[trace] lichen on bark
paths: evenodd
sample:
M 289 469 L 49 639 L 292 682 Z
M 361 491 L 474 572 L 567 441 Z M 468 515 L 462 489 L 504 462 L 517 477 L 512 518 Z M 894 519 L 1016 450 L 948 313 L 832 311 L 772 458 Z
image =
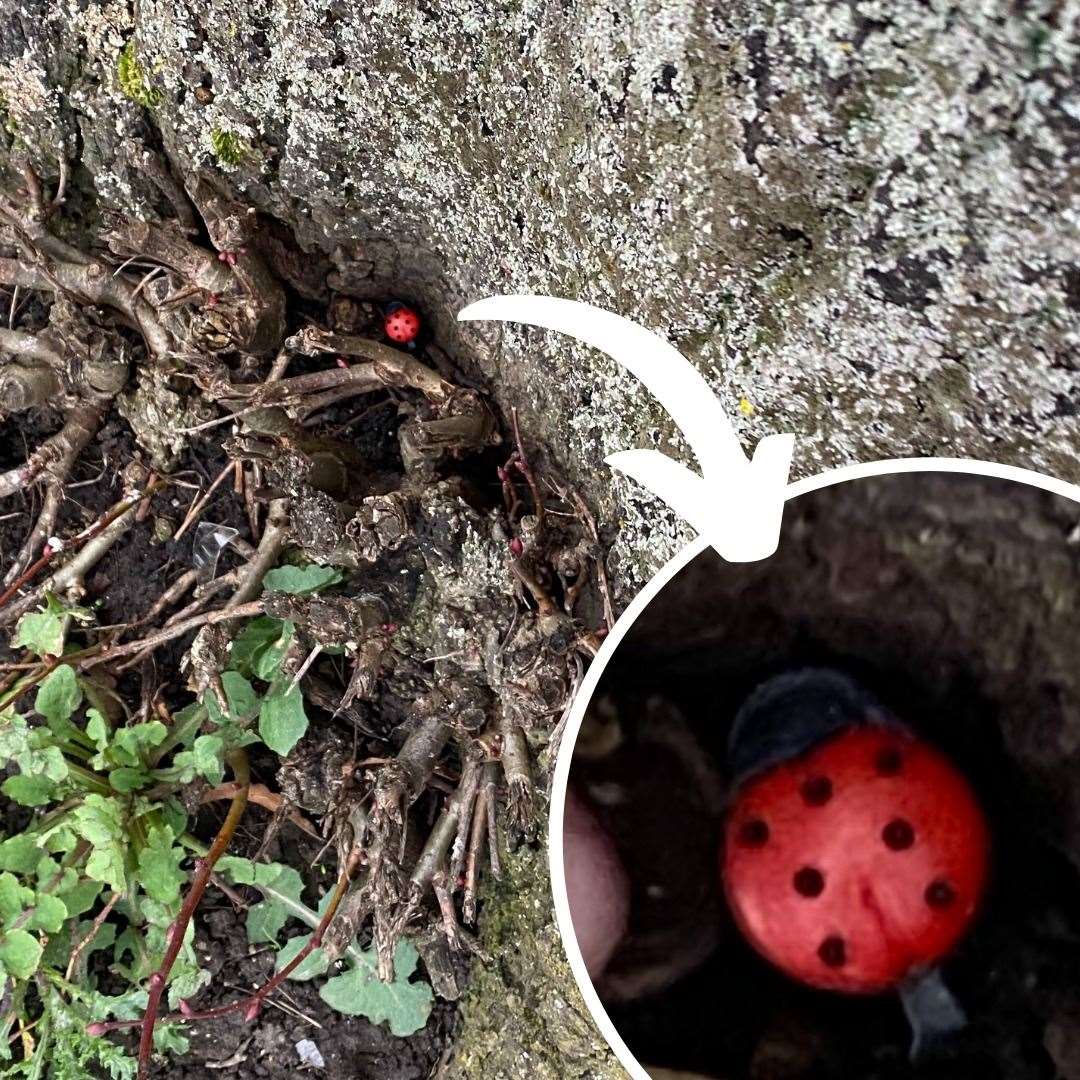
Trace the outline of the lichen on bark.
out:
M 545 1080 L 580 1078 L 615 1080 L 625 1075 L 598 1032 L 571 977 L 560 938 L 551 917 L 550 889 L 546 853 L 527 846 L 505 856 L 503 881 L 490 880 L 484 892 L 485 913 L 480 944 L 493 958 L 492 964 L 475 964 L 467 991 L 461 1003 L 462 1027 L 449 1076 L 455 1080 L 476 1077 L 527 1077 Z

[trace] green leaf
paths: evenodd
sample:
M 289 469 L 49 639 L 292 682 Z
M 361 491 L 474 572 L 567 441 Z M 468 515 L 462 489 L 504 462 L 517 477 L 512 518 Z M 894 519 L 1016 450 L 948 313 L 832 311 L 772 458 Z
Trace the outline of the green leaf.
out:
M 26 834 L 18 834 L 4 840 L 0 845 L 0 870 L 11 871 L 19 873 L 29 873 L 33 871 L 41 856 L 41 851 L 33 837 Z
M 107 748 L 110 731 L 109 725 L 101 711 L 95 708 L 89 708 L 87 714 L 86 734 L 93 742 L 98 752 L 103 751 Z
M 35 899 L 33 913 L 27 925 L 30 930 L 39 929 L 51 934 L 58 932 L 69 915 L 66 905 L 60 898 L 40 892 Z
M 167 904 L 180 896 L 180 890 L 187 877 L 186 873 L 179 869 L 187 854 L 173 844 L 174 838 L 171 829 L 154 827 L 149 830 L 146 846 L 141 851 L 138 858 L 140 884 L 149 897 Z
M 246 727 L 242 727 L 226 720 L 218 728 L 216 732 L 224 741 L 226 749 L 231 749 L 248 746 L 259 742 L 259 736 Z
M 173 714 L 172 723 L 168 737 L 158 745 L 152 756 L 152 763 L 156 765 L 171 751 L 178 746 L 187 747 L 198 732 L 207 718 L 207 710 L 202 703 L 196 700 Z
M 116 791 L 122 793 L 129 793 L 137 790 L 148 784 L 151 778 L 149 773 L 144 769 L 136 767 L 128 767 L 124 766 L 112 770 L 109 774 L 110 786 Z
M 76 917 L 92 909 L 103 889 L 102 882 L 89 879 L 80 882 L 69 889 L 59 893 L 59 897 L 64 903 L 70 917 Z
M 77 883 L 79 875 L 77 871 L 70 867 L 65 867 L 57 860 L 48 855 L 43 855 L 37 866 L 35 873 L 37 889 L 58 895 L 71 888 Z
M 306 981 L 326 973 L 330 962 L 321 948 L 315 948 L 291 973 L 287 978 L 298 981 Z M 277 955 L 274 969 L 279 971 L 295 957 L 308 943 L 312 935 L 306 934 L 289 939 Z
M 59 783 L 68 776 L 69 769 L 60 749 L 54 745 L 55 738 L 49 729 L 40 727 L 31 729 L 24 717 L 13 712 L 0 713 L 0 766 L 14 761 L 24 775 L 44 776 Z
M 255 675 L 267 682 L 271 682 L 280 672 L 281 663 L 288 651 L 295 634 L 295 625 L 290 621 L 286 620 L 281 622 L 281 631 L 278 637 L 255 657 L 253 663 L 253 668 Z
M 169 1003 L 172 1008 L 178 1008 L 181 1002 L 198 994 L 212 979 L 211 972 L 198 966 L 193 960 L 178 960 L 170 974 L 169 985 Z
M 24 929 L 7 931 L 0 940 L 0 962 L 10 975 L 18 979 L 29 979 L 37 969 L 43 948 L 34 936 Z
M 310 909 L 300 899 L 303 888 L 303 882 L 298 872 L 291 867 L 278 863 L 256 864 L 240 857 L 224 856 L 217 862 L 217 869 L 229 877 L 233 883 L 255 886 L 266 899 L 247 910 L 247 937 L 250 943 L 275 942 L 277 935 L 290 917 L 304 918 L 311 915 Z
M 78 845 L 79 839 L 77 835 L 65 822 L 67 818 L 64 814 L 57 823 L 53 825 L 45 832 L 41 834 L 41 845 L 44 850 L 53 853 L 70 851 Z
M 430 986 L 423 982 L 411 982 L 410 977 L 415 970 L 418 959 L 416 949 L 408 939 L 402 939 L 397 946 L 394 959 L 395 977 L 391 983 L 383 983 L 377 976 L 377 958 L 373 949 L 362 952 L 363 959 L 342 974 L 331 978 L 320 988 L 319 994 L 324 1002 L 339 1012 L 349 1015 L 365 1017 L 374 1023 L 388 1021 L 391 1033 L 397 1036 L 408 1036 L 423 1028 L 430 1014 L 433 1003 L 433 994 Z
M 117 729 L 114 735 L 112 748 L 117 759 L 130 766 L 140 766 L 147 763 L 148 753 L 165 739 L 169 729 L 160 721 L 154 720 Z
M 27 613 L 19 621 L 15 636 L 11 643 L 12 648 L 27 648 L 40 657 L 59 657 L 63 650 L 65 631 L 63 618 L 47 610 L 40 612 Z
M 249 681 L 237 671 L 226 671 L 221 675 L 229 711 L 229 718 L 224 717 L 217 701 L 216 695 L 208 691 L 204 699 L 211 719 L 216 723 L 221 724 L 227 719 L 238 724 L 247 723 L 257 715 L 259 708 L 259 699 Z
M 333 567 L 320 566 L 316 564 L 309 564 L 305 566 L 282 566 L 269 571 L 263 579 L 264 587 L 267 591 L 292 594 L 310 594 L 340 582 L 343 578 L 341 571 Z
M 225 741 L 219 734 L 202 735 L 195 739 L 192 750 L 179 752 L 173 759 L 174 766 L 184 770 L 190 769 L 192 774 L 198 773 L 214 785 L 220 784 L 224 776 L 224 763 Z
M 273 684 L 262 704 L 259 716 L 259 733 L 264 743 L 272 750 L 281 756 L 286 756 L 308 729 L 308 719 L 305 712 L 303 699 L 299 686 L 292 686 L 290 680 L 283 678 Z
M 16 775 L 10 777 L 0 786 L 0 790 L 11 799 L 20 805 L 32 807 L 43 805 L 53 801 L 55 797 L 55 785 L 45 777 L 39 776 Z
M 94 612 L 89 608 L 82 606 L 66 603 L 53 592 L 45 590 L 46 610 L 51 613 L 58 616 L 69 616 L 76 621 L 83 624 L 88 624 L 94 622 L 95 618 Z
M 125 851 L 128 843 L 122 819 L 122 809 L 116 799 L 92 794 L 86 796 L 82 805 L 75 809 L 72 815 L 72 825 L 76 832 L 91 843 L 92 850 L 85 868 L 86 875 L 110 885 L 115 891 L 123 893 L 127 888 L 125 862 Z
M 170 796 L 161 807 L 162 817 L 166 826 L 172 829 L 173 835 L 178 837 L 187 829 L 188 815 L 180 801 L 174 796 Z
M 183 1025 L 176 1023 L 159 1023 L 155 1026 L 153 1036 L 155 1049 L 162 1054 L 169 1054 L 182 1055 L 187 1053 L 190 1046 L 190 1041 L 184 1033 Z
M 33 891 L 22 886 L 12 873 L 0 873 L 0 923 L 5 923 L 21 914 L 24 909 L 33 901 L 34 895 Z
M 38 860 L 34 869 L 34 873 L 38 886 L 42 887 L 52 882 L 55 877 L 58 883 L 57 887 L 68 888 L 77 880 L 77 876 L 72 869 L 67 879 L 62 881 L 63 874 L 60 861 L 52 857 L 50 853 L 40 850 Z
M 67 606 L 53 593 L 45 592 L 46 606 L 40 611 L 24 615 L 19 621 L 12 647 L 26 647 L 41 657 L 62 655 L 65 630 L 64 620 L 66 616 L 83 623 L 93 622 L 94 615 L 88 608 L 74 606 Z
M 249 621 L 233 641 L 230 653 L 230 666 L 248 676 L 253 675 L 270 682 L 276 674 L 295 633 L 295 628 L 292 623 L 267 616 L 259 616 Z
M 35 700 L 35 710 L 44 717 L 50 728 L 61 737 L 68 738 L 71 726 L 68 722 L 82 701 L 83 695 L 73 668 L 67 664 L 62 664 L 49 673 L 40 685 Z

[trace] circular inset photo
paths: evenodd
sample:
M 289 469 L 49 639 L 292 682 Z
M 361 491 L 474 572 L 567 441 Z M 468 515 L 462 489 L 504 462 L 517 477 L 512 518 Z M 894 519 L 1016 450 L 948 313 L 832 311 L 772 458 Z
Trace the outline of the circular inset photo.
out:
M 777 554 L 750 565 L 727 563 L 707 548 L 680 568 L 638 613 L 603 665 L 577 731 L 567 731 L 569 768 L 562 824 L 562 874 L 573 932 L 606 1030 L 636 1061 L 639 1074 L 739 1080 L 858 1080 L 918 1077 L 1048 1080 L 1080 1074 L 1080 505 L 1035 487 L 987 476 L 927 472 L 883 475 L 819 488 L 788 501 Z

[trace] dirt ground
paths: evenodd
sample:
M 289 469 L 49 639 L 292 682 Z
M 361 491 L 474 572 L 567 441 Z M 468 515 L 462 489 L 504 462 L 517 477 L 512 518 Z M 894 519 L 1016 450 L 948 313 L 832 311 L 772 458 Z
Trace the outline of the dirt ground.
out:
M 253 1026 L 239 1015 L 190 1027 L 190 1052 L 156 1071 L 163 1080 L 195 1080 L 209 1073 L 232 1080 L 292 1077 L 306 1073 L 336 1080 L 420 1080 L 431 1075 L 450 1043 L 456 1023 L 456 1007 L 450 1003 L 438 1001 L 425 1028 L 406 1038 L 392 1036 L 384 1026 L 335 1012 L 320 999 L 317 981 L 288 983 L 275 1006 L 264 1010 Z M 202 963 L 212 972 L 213 980 L 200 997 L 206 1008 L 224 1003 L 254 986 L 263 984 L 273 971 L 275 951 L 246 944 L 243 916 L 221 894 L 210 897 L 200 912 L 195 947 Z M 297 866 L 310 866 L 319 848 L 295 829 L 285 829 L 270 858 Z M 239 840 L 238 850 L 250 854 L 257 848 L 269 815 L 255 808 Z M 302 1040 L 314 1041 L 326 1065 L 322 1070 L 302 1069 L 296 1044 Z M 324 890 L 332 886 L 333 874 L 315 874 Z M 217 828 L 212 815 L 205 813 L 208 836 Z
M 696 1071 L 723 1080 L 898 1080 L 902 1077 L 1043 1080 L 1080 1075 L 1074 1027 L 1080 992 L 1080 745 L 1077 713 L 1080 573 L 1075 546 L 1076 506 L 1029 487 L 975 478 L 929 475 L 862 480 L 802 497 L 788 507 L 778 555 L 755 566 L 737 567 L 705 553 L 678 575 L 632 630 L 604 675 L 575 757 L 572 777 L 614 833 L 633 881 L 632 930 L 599 985 L 615 1025 L 642 1063 Z M 724 748 L 733 713 L 753 687 L 776 672 L 807 665 L 833 666 L 857 677 L 918 732 L 943 748 L 972 780 L 989 814 L 994 841 L 994 879 L 980 919 L 944 969 L 947 981 L 969 1014 L 970 1024 L 945 1057 L 914 1069 L 907 1060 L 910 1032 L 895 996 L 854 998 L 803 989 L 769 967 L 743 940 L 726 909 L 717 868 L 725 789 Z
M 395 1037 L 382 1025 L 337 1013 L 320 1000 L 317 981 L 289 984 L 253 1024 L 238 1016 L 190 1027 L 190 1053 L 154 1069 L 160 1080 L 192 1080 L 210 1075 L 231 1079 L 294 1077 L 301 1068 L 296 1043 L 306 1038 L 316 1043 L 326 1066 L 316 1074 L 334 1080 L 418 1080 L 431 1074 L 450 1046 L 457 1021 L 456 1004 L 438 1000 L 426 1027 L 409 1037 Z M 97 602 L 100 625 L 120 624 L 149 608 L 165 586 L 192 565 L 192 535 L 154 542 L 152 528 L 130 529 L 106 555 L 87 582 L 87 603 Z M 274 952 L 247 944 L 243 912 L 212 888 L 196 919 L 196 948 L 201 963 L 213 973 L 213 980 L 199 996 L 201 1008 L 224 1004 L 265 981 L 273 971 Z M 95 446 L 79 460 L 57 530 L 64 535 L 95 519 L 122 495 L 118 466 L 131 460 L 136 451 L 128 424 L 114 414 Z M 56 412 L 44 408 L 0 423 L 0 470 L 13 465 L 59 426 Z M 173 475 L 205 488 L 221 470 L 227 457 L 215 439 L 193 443 Z M 309 868 L 322 846 L 287 824 L 266 853 L 269 859 Z M 167 644 L 155 656 L 156 676 L 170 685 L 170 702 L 185 701 L 179 664 L 194 635 L 190 633 Z M 0 525 L 0 551 L 17 551 L 37 507 L 29 492 L 13 501 Z M 218 489 L 203 518 L 248 532 L 242 507 L 227 484 Z M 329 714 L 313 708 L 312 732 L 303 743 L 304 758 L 315 761 L 329 740 L 345 738 L 346 726 L 331 724 Z M 251 805 L 238 835 L 235 854 L 250 855 L 257 849 L 270 818 L 269 812 Z M 154 496 L 149 520 L 161 519 L 178 525 L 191 494 L 174 487 Z M 262 747 L 252 752 L 252 779 L 276 789 L 278 760 Z M 209 843 L 218 829 L 228 804 L 220 803 L 202 810 L 192 834 Z M 333 883 L 333 873 L 324 867 L 321 872 L 307 871 L 308 901 L 314 903 Z M 373 413 L 367 426 L 354 434 L 358 444 L 370 443 L 369 456 L 378 459 L 372 447 L 380 442 L 381 417 Z M 9 835 L 25 822 L 30 814 L 4 799 Z M 121 992 L 124 985 L 98 969 L 103 991 Z M 118 688 L 137 696 L 138 680 L 131 673 Z M 8 660 L 7 635 L 0 636 L 0 655 Z M 224 553 L 221 570 L 236 556 Z M 244 899 L 255 901 L 259 895 L 250 889 Z

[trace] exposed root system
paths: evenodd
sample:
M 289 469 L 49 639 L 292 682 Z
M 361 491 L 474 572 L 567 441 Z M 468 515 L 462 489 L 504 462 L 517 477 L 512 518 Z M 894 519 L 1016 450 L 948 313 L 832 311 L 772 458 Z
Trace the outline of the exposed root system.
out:
M 40 501 L 2 569 L 0 624 L 10 626 L 55 593 L 66 605 L 86 602 L 112 548 L 132 531 L 162 529 L 168 506 L 181 508 L 177 540 L 210 528 L 232 500 L 221 566 L 170 562 L 148 602 L 107 626 L 79 626 L 87 641 L 64 661 L 107 681 L 130 716 L 171 718 L 189 690 L 227 705 L 222 679 L 233 638 L 246 619 L 266 614 L 296 628 L 281 670 L 303 694 L 316 723 L 277 769 L 276 784 L 249 782 L 246 762 L 235 764 L 236 781 L 191 791 L 192 806 L 233 800 L 222 836 L 229 840 L 247 800 L 273 814 L 260 852 L 283 826 L 316 832 L 338 859 L 334 894 L 306 952 L 320 945 L 333 958 L 360 934 L 372 934 L 381 978 L 392 979 L 396 947 L 404 935 L 472 954 L 482 876 L 500 872 L 500 848 L 535 836 L 537 788 L 547 782 L 536 756 L 562 726 L 569 698 L 613 618 L 600 535 L 584 501 L 549 475 L 514 413 L 503 426 L 479 388 L 451 380 L 444 353 L 433 367 L 422 346 L 410 352 L 385 342 L 376 306 L 338 296 L 322 311 L 295 308 L 257 241 L 260 222 L 201 181 L 172 185 L 174 220 L 150 223 L 107 218 L 99 242 L 84 247 L 67 239 L 60 212 L 68 177 L 65 163 L 54 191 L 29 169 L 0 202 L 0 285 L 10 292 L 10 325 L 0 332 L 0 418 L 59 414 L 59 429 L 0 476 L 0 497 Z M 103 487 L 122 474 L 124 496 L 99 513 L 82 512 L 72 494 L 81 460 L 101 455 Z M 312 594 L 263 591 L 267 573 L 285 562 L 339 568 L 332 589 Z M 171 957 L 147 983 L 151 1002 L 142 1021 L 94 1025 L 98 1032 L 140 1025 L 144 1071 Z M 245 1000 L 201 1012 L 194 1003 L 168 1018 L 182 1022 L 240 1011 L 252 1017 L 285 976 L 280 973 Z M 133 431 L 135 452 L 119 462 L 94 442 L 120 412 Z M 17 655 L 3 688 L 37 686 L 57 664 Z M 218 880 L 208 856 L 197 861 L 183 915 L 197 921 L 199 895 Z M 225 463 L 193 483 L 186 461 L 224 436 Z M 357 417 L 383 439 L 375 453 L 358 450 Z M 373 399 L 365 413 L 349 416 L 358 396 Z M 173 673 L 180 657 L 186 688 Z

